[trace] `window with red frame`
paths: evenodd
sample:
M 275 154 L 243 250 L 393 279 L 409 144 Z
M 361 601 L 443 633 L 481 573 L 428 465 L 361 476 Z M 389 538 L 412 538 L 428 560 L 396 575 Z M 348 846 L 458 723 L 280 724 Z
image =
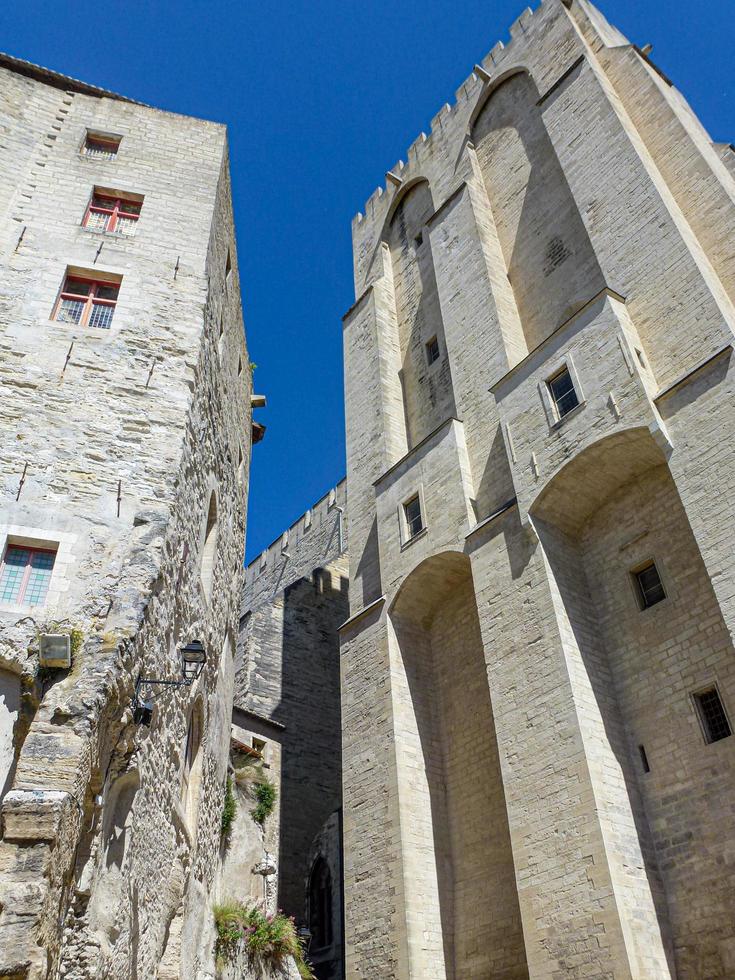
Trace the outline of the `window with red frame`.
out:
M 94 280 L 75 275 L 67 275 L 54 310 L 52 318 L 56 321 L 106 329 L 110 327 L 116 304 L 121 282 Z
M 82 150 L 83 155 L 103 159 L 113 159 L 116 157 L 121 141 L 119 137 L 108 136 L 87 132 Z
M 45 601 L 57 553 L 53 550 L 9 544 L 6 549 L 0 569 L 0 602 L 24 605 L 40 605 Z
M 137 223 L 142 206 L 142 200 L 133 200 L 129 198 L 104 194 L 95 191 L 90 201 L 82 222 L 83 227 L 96 231 L 111 232 L 130 236 L 135 234 Z

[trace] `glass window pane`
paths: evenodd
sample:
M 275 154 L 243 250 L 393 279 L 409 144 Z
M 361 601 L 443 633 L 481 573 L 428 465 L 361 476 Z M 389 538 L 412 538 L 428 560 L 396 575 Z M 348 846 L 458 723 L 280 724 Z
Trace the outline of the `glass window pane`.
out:
M 65 283 L 62 292 L 66 293 L 70 293 L 78 295 L 88 295 L 91 287 L 91 283 L 71 278 L 68 278 Z
M 419 497 L 417 495 L 404 505 L 404 509 L 409 537 L 415 536 L 423 528 Z
M 105 230 L 109 221 L 110 217 L 107 213 L 96 211 L 90 211 L 87 218 L 86 227 L 94 230 L 103 231 Z
M 54 553 L 42 552 L 31 552 L 31 569 L 23 597 L 24 604 L 33 605 L 42 603 L 46 597 L 48 590 L 55 558 Z
M 665 598 L 665 594 L 656 565 L 653 563 L 637 573 L 637 578 L 644 608 L 648 608 Z
M 85 306 L 85 302 L 81 300 L 62 299 L 57 312 L 56 320 L 60 322 L 79 323 Z
M 565 369 L 553 378 L 549 380 L 548 385 L 557 408 L 559 416 L 562 417 L 574 408 L 579 404 L 578 399 L 569 370 Z
M 96 289 L 96 297 L 103 299 L 116 300 L 119 292 L 119 285 L 115 284 L 98 283 Z
M 113 316 L 114 310 L 114 306 L 105 304 L 93 303 L 92 310 L 89 321 L 89 326 L 106 329 L 110 326 Z
M 115 231 L 128 236 L 134 235 L 137 223 L 137 218 L 131 218 L 120 215 L 117 220 Z
M 30 557 L 30 550 L 16 547 L 8 547 L 3 561 L 2 570 L 0 574 L 0 602 L 17 602 L 19 598 L 19 593 L 26 567 Z
M 697 700 L 708 740 L 713 742 L 727 737 L 732 733 L 717 690 L 713 689 L 697 695 Z

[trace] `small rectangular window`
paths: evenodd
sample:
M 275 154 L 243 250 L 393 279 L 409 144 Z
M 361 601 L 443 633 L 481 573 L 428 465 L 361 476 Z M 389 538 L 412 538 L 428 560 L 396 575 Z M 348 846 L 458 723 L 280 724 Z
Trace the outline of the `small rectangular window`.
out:
M 693 695 L 705 736 L 706 742 L 711 743 L 729 737 L 731 733 L 730 725 L 718 692 L 716 688 L 713 687 Z
M 423 529 L 423 523 L 419 496 L 417 494 L 407 501 L 403 506 L 406 523 L 407 535 L 409 539 L 413 537 Z
M 100 159 L 115 159 L 118 152 L 121 140 L 119 137 L 109 136 L 88 131 L 86 135 L 84 145 L 82 149 L 83 155 Z
M 650 773 L 650 766 L 647 755 L 644 745 L 640 744 L 638 747 L 641 761 L 642 768 L 645 773 Z
M 0 602 L 24 605 L 41 605 L 45 600 L 48 590 L 56 555 L 54 550 L 38 548 L 22 545 L 8 544 L 5 552 L 0 570 Z
M 579 405 L 579 401 L 569 369 L 566 366 L 546 382 L 548 386 L 559 420 Z
M 115 196 L 103 192 L 96 187 L 82 221 L 83 227 L 96 231 L 111 232 L 130 236 L 134 235 L 142 207 L 143 197 L 136 198 L 119 195 Z
M 426 344 L 426 355 L 429 366 L 439 359 L 440 355 L 440 350 L 437 338 L 435 335 Z
M 264 754 L 266 746 L 266 742 L 263 740 L 253 736 L 252 741 L 252 749 L 256 752 L 261 756 Z
M 652 560 L 632 572 L 640 607 L 644 609 L 651 607 L 667 597 L 655 562 Z
M 70 323 L 104 329 L 110 328 L 115 309 L 122 277 L 112 280 L 102 280 L 84 277 L 80 274 L 67 274 L 51 318 L 57 322 Z

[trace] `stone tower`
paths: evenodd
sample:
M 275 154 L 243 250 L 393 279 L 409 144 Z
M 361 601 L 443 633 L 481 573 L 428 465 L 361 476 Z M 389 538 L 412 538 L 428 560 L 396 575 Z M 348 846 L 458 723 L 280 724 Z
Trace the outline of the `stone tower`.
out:
M 243 589 L 232 732 L 241 744 L 257 748 L 278 791 L 278 804 L 266 839 L 277 869 L 277 905 L 310 932 L 309 958 L 318 980 L 343 980 L 341 749 L 339 627 L 349 616 L 345 480 L 309 508 L 292 526 L 246 567 Z M 237 834 L 225 870 L 231 890 L 243 886 L 244 873 L 254 862 L 241 860 L 242 844 L 252 846 L 252 834 Z M 239 819 L 247 828 L 247 807 L 240 807 Z
M 411 147 L 353 222 L 356 302 L 344 317 L 351 616 L 341 629 L 347 978 L 351 980 L 482 980 L 533 977 L 725 978 L 735 976 L 734 788 L 735 662 L 732 637 L 735 620 L 733 389 L 735 158 L 732 146 L 713 144 L 686 103 L 644 50 L 629 42 L 585 0 L 546 0 L 512 25 L 510 43 L 495 47 Z
M 0 59 L 2 146 L 0 150 L 0 460 L 0 798 L 0 976 L 16 978 L 159 978 L 211 976 L 211 900 L 217 874 L 233 683 L 250 451 L 250 373 L 242 323 L 224 126 L 156 110 L 7 56 Z M 198 679 L 182 684 L 182 648 L 201 643 L 207 661 Z M 133 712 L 137 679 L 140 675 L 169 685 L 142 684 Z

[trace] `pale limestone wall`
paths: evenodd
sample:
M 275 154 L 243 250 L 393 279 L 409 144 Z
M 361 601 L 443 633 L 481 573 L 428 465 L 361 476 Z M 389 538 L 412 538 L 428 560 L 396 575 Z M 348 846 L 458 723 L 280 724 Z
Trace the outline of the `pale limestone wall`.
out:
M 172 976 L 211 976 L 213 968 L 209 905 L 217 871 L 234 673 L 234 652 L 250 446 L 249 376 L 239 296 L 224 128 L 123 101 L 57 76 L 42 75 L 10 61 L 0 69 L 6 134 L 0 172 L 4 208 L 0 313 L 3 448 L 0 517 L 3 551 L 9 534 L 60 545 L 47 603 L 40 608 L 0 608 L 2 659 L 27 679 L 34 718 L 22 745 L 12 788 L 3 801 L 0 849 L 0 969 L 22 977 L 86 977 L 103 969 L 111 976 Z M 49 319 L 67 264 L 124 276 L 111 330 L 81 329 Z M 94 185 L 146 195 L 134 238 L 89 233 L 79 225 Z M 195 688 L 155 688 L 152 727 L 133 725 L 130 708 L 136 676 L 179 678 L 178 646 L 195 637 L 205 644 L 209 661 Z M 84 637 L 70 673 L 40 679 L 36 633 L 52 620 L 80 627 Z M 211 599 L 207 598 L 199 571 L 211 493 L 217 496 L 218 522 Z M 79 154 L 87 128 L 122 135 L 119 157 L 108 162 Z M 185 745 L 192 716 L 198 718 L 200 745 L 184 794 Z M 26 856 L 34 854 L 33 886 L 28 885 Z M 224 278 L 229 251 L 232 273 Z
M 344 480 L 318 502 L 246 568 L 242 595 L 234 719 L 267 742 L 267 750 L 278 754 L 280 770 L 272 775 L 280 792 L 273 817 L 278 871 L 278 906 L 301 923 L 306 921 L 307 888 L 313 843 L 331 814 L 341 806 L 341 763 L 340 676 L 338 628 L 348 616 L 346 502 Z M 334 892 L 336 902 L 341 892 L 338 880 Z
M 470 976 L 472 958 L 458 953 L 453 929 L 441 921 L 437 874 L 456 828 L 447 799 L 426 811 L 439 737 L 421 746 L 416 717 L 438 710 L 444 677 L 412 692 L 392 611 L 410 594 L 415 617 L 435 616 L 439 607 L 434 571 L 470 556 L 526 954 L 512 965 L 534 977 L 726 977 L 732 972 L 734 903 L 727 869 L 712 866 L 712 841 L 724 833 L 733 739 L 707 746 L 695 724 L 690 694 L 715 678 L 732 715 L 726 665 L 735 626 L 731 417 L 733 175 L 678 93 L 586 0 L 547 0 L 513 24 L 510 45 L 497 45 L 418 140 L 353 222 L 356 302 L 344 317 L 352 619 L 341 630 L 347 976 L 412 978 L 448 968 Z M 415 263 L 396 262 L 390 224 L 426 183 L 435 211 L 410 233 L 430 243 L 431 270 L 420 282 L 435 282 L 454 407 L 425 398 L 423 378 L 405 371 L 404 337 L 418 323 L 413 308 Z M 691 582 L 692 592 L 677 586 L 669 645 L 647 632 L 645 613 L 619 605 L 631 601 L 630 567 L 619 551 L 646 514 L 649 542 L 660 541 L 664 576 Z M 649 731 L 649 710 L 667 715 L 657 726 L 676 758 L 667 774 L 639 776 L 638 731 Z M 562 365 L 571 370 L 581 405 L 559 423 L 545 382 Z M 401 536 L 400 505 L 418 491 L 427 530 L 410 543 Z M 654 710 L 642 693 L 641 661 L 651 659 Z M 656 794 L 656 779 L 679 788 L 687 805 Z M 461 615 L 455 610 L 445 635 L 461 634 Z M 474 697 L 457 676 L 471 717 Z M 479 849 L 455 844 L 462 862 Z

